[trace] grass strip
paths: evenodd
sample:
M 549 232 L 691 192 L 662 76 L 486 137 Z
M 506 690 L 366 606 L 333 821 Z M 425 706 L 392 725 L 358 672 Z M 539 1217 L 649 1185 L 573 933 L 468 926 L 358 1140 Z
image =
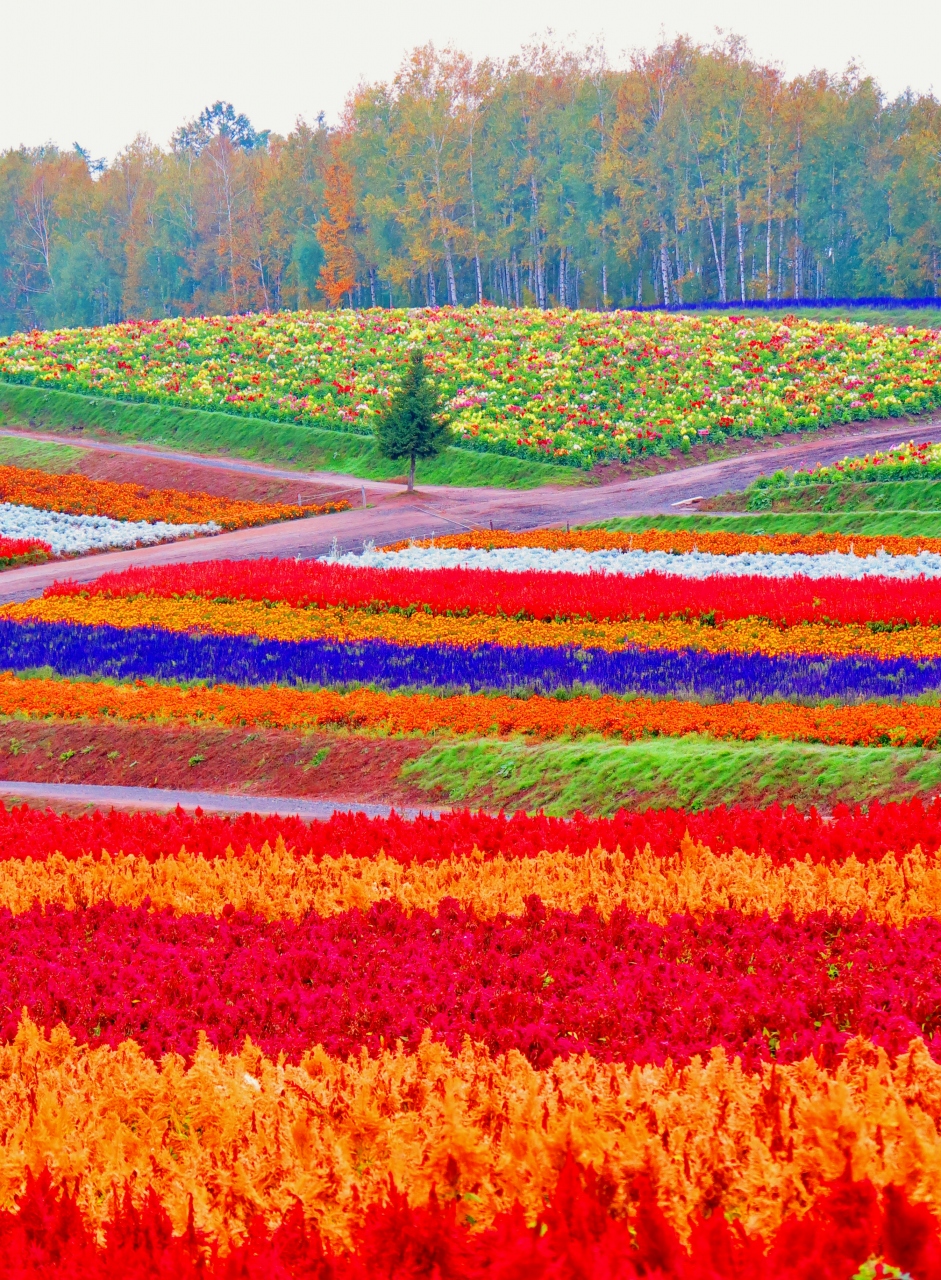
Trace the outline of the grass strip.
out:
M 634 533 L 654 529 L 671 530 L 711 531 L 755 535 L 783 533 L 839 533 L 872 536 L 941 537 L 941 512 L 904 511 L 880 512 L 820 513 L 815 511 L 794 513 L 733 513 L 720 515 L 704 514 L 680 516 L 650 516 L 616 518 L 587 525 L 581 528 Z
M 656 739 L 625 743 L 597 739 L 541 744 L 487 740 L 447 743 L 433 748 L 402 768 L 402 778 L 426 790 L 444 792 L 451 802 L 536 810 L 562 816 L 578 811 L 607 816 L 623 806 L 642 809 L 667 806 L 698 810 L 721 804 L 767 805 L 776 801 L 793 803 L 802 808 L 877 800 L 900 800 L 941 791 L 941 752 L 912 749 L 832 747 L 786 742 L 724 743 L 693 736 L 677 739 Z
M 742 309 L 744 315 L 781 320 L 788 316 L 833 323 L 849 322 L 902 327 L 910 325 L 920 329 L 941 327 L 941 308 L 929 306 L 919 307 L 901 305 L 897 307 L 862 307 L 834 305 L 806 306 L 801 302 L 795 302 L 792 307 L 784 306 L 778 308 Z M 698 308 L 692 313 L 698 316 L 727 316 L 738 308 L 732 306 L 712 308 L 708 307 Z
M 381 458 L 373 437 L 178 406 L 130 402 L 0 382 L 0 426 L 74 435 L 82 432 L 95 439 L 115 439 L 154 444 L 169 448 L 237 458 L 301 469 L 333 471 L 367 479 L 390 480 L 402 475 L 402 463 Z M 528 489 L 544 484 L 578 484 L 584 477 L 580 471 L 517 458 L 449 447 L 436 459 L 418 462 L 417 475 L 419 482 Z
M 0 466 L 10 466 L 43 471 L 53 474 L 65 474 L 76 470 L 88 450 L 69 445 L 29 439 L 24 437 L 0 436 Z
M 842 481 L 837 483 L 786 485 L 752 488 L 735 497 L 754 512 L 770 508 L 775 512 L 801 512 L 842 513 L 846 512 L 931 513 L 941 511 L 941 480 L 910 480 L 909 481 L 863 482 Z

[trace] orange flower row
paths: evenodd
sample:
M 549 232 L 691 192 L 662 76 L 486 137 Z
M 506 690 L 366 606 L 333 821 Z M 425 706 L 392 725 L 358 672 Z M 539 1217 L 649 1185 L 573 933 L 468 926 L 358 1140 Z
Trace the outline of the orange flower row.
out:
M 111 626 L 120 628 L 151 627 L 180 632 L 200 631 L 222 635 L 253 635 L 273 640 L 334 639 L 345 643 L 377 638 L 405 646 L 441 644 L 472 649 L 486 642 L 507 647 L 568 646 L 616 651 L 632 647 L 656 650 L 693 649 L 713 653 L 805 654 L 838 656 L 869 655 L 880 658 L 941 656 L 941 627 L 914 625 L 897 630 L 878 630 L 861 623 L 834 624 L 805 621 L 789 628 L 754 617 L 726 620 L 715 625 L 699 620 L 544 621 L 515 619 L 489 615 L 451 617 L 416 611 L 411 616 L 336 606 L 298 608 L 283 602 L 209 600 L 202 596 L 166 597 L 147 595 L 128 597 L 57 595 L 0 607 L 0 617 L 21 621 L 30 620 Z
M 411 1056 L 396 1049 L 340 1060 L 315 1047 L 296 1065 L 273 1060 L 247 1042 L 239 1055 L 222 1055 L 204 1039 L 189 1065 L 176 1053 L 153 1062 L 130 1040 L 117 1047 L 78 1045 L 61 1024 L 48 1037 L 25 1017 L 13 1043 L 0 1046 L 0 1123 L 5 1139 L 0 1175 L 0 1203 L 10 1207 L 32 1172 L 48 1164 L 55 1181 L 76 1185 L 80 1211 L 91 1226 L 102 1227 L 112 1212 L 115 1188 L 126 1188 L 139 1204 L 153 1190 L 180 1234 L 192 1224 L 224 1247 L 260 1215 L 275 1221 L 299 1203 L 306 1218 L 336 1246 L 347 1246 L 368 1208 L 386 1199 L 391 1181 L 418 1207 L 434 1193 L 450 1201 L 462 1197 L 482 1227 L 518 1200 L 531 1221 L 544 1206 L 569 1155 L 602 1175 L 616 1214 L 624 1214 L 638 1174 L 649 1176 L 664 1211 L 684 1237 L 691 1218 L 718 1210 L 740 1220 L 748 1234 L 771 1235 L 788 1214 L 801 1213 L 846 1169 L 882 1188 L 893 1182 L 941 1216 L 941 1070 L 920 1039 L 893 1062 L 868 1040 L 851 1041 L 838 1068 L 829 1071 L 813 1059 L 746 1072 L 720 1050 L 683 1068 L 602 1063 L 585 1053 L 538 1070 L 516 1051 L 495 1058 L 469 1040 L 458 1054 L 428 1040 Z
M 302 507 L 285 504 L 267 504 L 227 499 L 200 492 L 192 493 L 170 489 L 150 490 L 139 484 L 94 480 L 79 474 L 50 474 L 40 470 L 0 465 L 0 501 L 64 513 L 107 516 L 114 519 L 178 524 L 214 522 L 224 528 L 232 529 L 348 509 L 350 504 L 345 501 Z
M 401 734 L 452 734 L 479 737 L 515 734 L 549 738 L 590 733 L 631 740 L 649 736 L 705 735 L 721 739 L 751 740 L 773 738 L 841 745 L 941 746 L 941 707 L 910 703 L 892 704 L 872 703 L 817 707 L 782 702 L 699 704 L 694 702 L 582 696 L 567 700 L 536 696 L 529 699 L 473 694 L 442 697 L 418 693 L 390 693 L 361 688 L 348 692 L 299 690 L 282 686 L 256 687 L 225 685 L 184 687 L 145 683 L 113 685 L 86 680 L 23 679 L 7 674 L 0 676 L 0 715 L 21 715 L 30 718 L 114 718 L 129 721 L 168 719 L 235 726 L 256 725 L 299 730 L 333 726 Z
M 921 550 L 941 552 L 941 538 L 891 535 L 868 536 L 821 532 L 812 533 L 749 534 L 712 530 L 652 529 L 630 533 L 600 529 L 579 529 L 569 532 L 550 528 L 518 533 L 500 530 L 479 530 L 418 541 L 406 540 L 387 545 L 386 550 L 402 550 L 412 545 L 462 549 L 541 548 L 552 550 L 586 550 L 655 551 L 685 553 L 695 550 L 714 554 L 767 553 L 775 554 L 796 553 L 815 555 L 831 552 L 855 553 L 860 556 L 873 555 L 881 549 L 892 555 L 916 554 Z
M 608 920 L 618 907 L 662 925 L 674 915 L 690 913 L 699 918 L 730 909 L 747 916 L 794 914 L 799 919 L 820 911 L 852 916 L 860 912 L 871 921 L 899 928 L 921 918 L 936 918 L 941 910 L 941 852 L 924 853 L 919 846 L 901 858 L 890 852 L 878 860 L 860 862 L 853 856 L 827 864 L 793 862 L 777 865 L 767 854 L 741 851 L 718 855 L 685 835 L 676 854 L 662 857 L 649 850 L 550 851 L 532 857 L 474 854 L 436 861 L 404 863 L 383 853 L 360 857 L 341 852 L 321 859 L 296 854 L 278 837 L 275 847 L 210 859 L 182 850 L 150 860 L 115 850 L 69 858 L 58 852 L 40 861 L 8 857 L 0 862 L 0 908 L 17 915 L 39 906 L 56 905 L 72 911 L 107 901 L 123 907 L 219 915 L 227 904 L 272 920 L 302 917 L 311 911 L 322 918 L 388 901 L 407 911 L 436 912 L 445 898 L 454 899 L 481 919 L 525 914 L 528 899 L 536 894 L 547 909 L 577 913 L 589 907 Z

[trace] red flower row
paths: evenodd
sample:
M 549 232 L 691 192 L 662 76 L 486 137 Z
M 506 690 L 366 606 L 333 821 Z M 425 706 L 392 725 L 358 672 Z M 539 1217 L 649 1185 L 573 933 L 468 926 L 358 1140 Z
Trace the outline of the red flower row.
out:
M 660 857 L 676 853 L 686 833 L 719 855 L 739 848 L 749 852 L 763 851 L 778 865 L 807 860 L 822 864 L 841 862 L 851 855 L 867 863 L 892 852 L 902 856 L 919 844 L 926 853 L 941 849 L 941 796 L 926 805 L 919 799 L 882 805 L 875 801 L 866 809 L 837 805 L 829 818 L 775 805 L 765 809 L 721 806 L 696 813 L 679 809 L 622 810 L 613 818 L 592 818 L 577 813 L 571 820 L 519 812 L 511 816 L 454 811 L 437 818 L 422 816 L 411 822 L 393 813 L 388 819 L 338 813 L 325 822 L 249 814 L 227 817 L 177 811 L 173 814 L 108 812 L 69 816 L 22 806 L 8 810 L 0 803 L 0 859 L 25 858 L 42 861 L 57 851 L 72 859 L 88 853 L 98 857 L 103 849 L 155 860 L 162 854 L 175 855 L 181 848 L 208 858 L 225 857 L 227 849 L 274 847 L 279 837 L 296 852 L 318 858 L 346 853 L 357 858 L 374 858 L 380 851 L 404 864 L 434 862 L 479 851 L 485 856 L 533 857 L 541 852 L 568 849 L 576 853 L 600 848 L 630 852 L 648 846 Z
M 163 597 L 194 595 L 211 598 L 283 601 L 295 607 L 325 606 L 374 607 L 380 611 L 424 608 L 436 615 L 480 614 L 550 620 L 567 616 L 609 620 L 682 615 L 720 621 L 757 616 L 789 627 L 807 621 L 847 623 L 918 621 L 926 625 L 941 625 L 941 579 L 903 579 L 871 577 L 860 579 L 769 578 L 760 576 L 695 579 L 653 572 L 642 575 L 513 572 L 455 568 L 432 570 L 382 569 L 307 561 L 262 560 L 216 561 L 131 569 L 119 574 L 106 574 L 89 585 L 60 581 L 47 590 L 47 595 L 91 594 L 124 597 L 145 593 Z
M 903 1190 L 889 1185 L 881 1198 L 871 1183 L 842 1180 L 822 1188 L 808 1214 L 786 1217 L 770 1241 L 746 1235 L 738 1221 L 729 1222 L 722 1211 L 694 1220 L 686 1247 L 659 1205 L 651 1183 L 641 1178 L 635 1188 L 635 1210 L 629 1221 L 610 1214 L 610 1192 L 590 1171 L 583 1173 L 571 1159 L 563 1169 L 552 1200 L 530 1225 L 518 1205 L 499 1215 L 487 1231 L 472 1231 L 474 1197 L 432 1198 L 426 1207 L 411 1207 L 406 1196 L 392 1187 L 387 1202 L 370 1207 L 350 1253 L 335 1253 L 306 1222 L 300 1201 L 273 1231 L 259 1214 L 246 1239 L 223 1258 L 216 1244 L 191 1225 L 184 1235 L 174 1235 L 170 1218 L 153 1192 L 136 1208 L 129 1193 L 114 1197 L 114 1211 L 102 1245 L 84 1220 L 76 1197 L 68 1189 L 56 1190 L 47 1171 L 29 1181 L 15 1211 L 0 1212 L 0 1252 L 8 1280 L 111 1280 L 116 1276 L 176 1280 L 404 1280 L 583 1280 L 584 1276 L 684 1280 L 732 1280 L 759 1275 L 768 1280 L 788 1280 L 797 1275 L 823 1280 L 845 1280 L 870 1259 L 879 1258 L 915 1277 L 937 1276 L 941 1262 L 941 1239 L 937 1223 L 925 1205 L 910 1203 Z M 869 1273 L 874 1277 L 892 1275 L 879 1263 Z
M 34 563 L 43 561 L 52 557 L 53 553 L 52 548 L 49 543 L 36 539 L 29 539 L 9 538 L 0 536 L 0 568 L 9 567 L 22 563 Z

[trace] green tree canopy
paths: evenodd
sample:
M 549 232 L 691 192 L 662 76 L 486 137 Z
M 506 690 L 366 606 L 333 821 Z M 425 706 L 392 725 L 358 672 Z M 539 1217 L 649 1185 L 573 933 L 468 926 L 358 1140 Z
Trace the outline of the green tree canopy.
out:
M 437 388 L 429 376 L 423 353 L 417 348 L 412 351 L 408 370 L 400 386 L 394 393 L 376 428 L 378 448 L 384 457 L 395 460 L 409 459 L 408 493 L 413 491 L 416 459 L 436 457 L 449 442 L 450 435 Z

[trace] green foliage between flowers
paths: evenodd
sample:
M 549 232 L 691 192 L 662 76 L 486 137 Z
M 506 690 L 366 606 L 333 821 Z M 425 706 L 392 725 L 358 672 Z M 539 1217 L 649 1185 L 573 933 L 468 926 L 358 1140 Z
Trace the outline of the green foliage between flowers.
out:
M 881 478 L 879 482 L 855 483 L 786 485 L 772 489 L 752 488 L 747 493 L 747 502 L 750 510 L 841 512 L 870 511 L 874 512 L 921 513 L 941 510 L 941 480 L 920 480 L 886 481 Z
M 613 519 L 586 526 L 614 531 L 637 532 L 653 528 L 669 530 L 685 529 L 746 534 L 770 534 L 831 532 L 872 536 L 908 536 L 941 537 L 941 513 L 915 511 L 845 512 L 817 513 L 815 508 L 813 512 L 736 512 L 722 515 L 704 514 L 685 516 L 630 517 Z
M 566 815 L 578 810 L 603 815 L 624 807 L 684 806 L 695 810 L 721 804 L 766 805 L 774 801 L 791 802 L 803 807 L 931 795 L 941 790 L 941 753 L 909 749 L 836 747 L 773 741 L 749 743 L 728 742 L 690 736 L 682 739 L 659 738 L 626 743 L 600 739 L 535 744 L 489 740 L 449 743 L 434 748 L 403 766 L 402 776 L 430 791 L 441 788 L 453 804 L 469 802 L 487 807 L 542 809 L 551 814 Z
M 76 470 L 86 451 L 73 446 L 15 436 L 0 436 L 0 465 L 37 469 L 56 474 L 61 474 Z
M 0 382 L 0 426 L 39 430 L 71 437 L 128 440 L 206 454 L 228 456 L 303 469 L 330 471 L 367 479 L 388 480 L 401 475 L 401 465 L 381 457 L 374 439 L 337 431 L 279 423 L 226 413 L 195 410 L 171 404 L 128 403 L 52 389 Z M 580 483 L 580 472 L 535 461 L 450 447 L 438 457 L 418 464 L 419 480 L 425 483 L 530 488 L 545 484 Z M 17 461 L 17 465 L 42 465 L 36 462 Z

